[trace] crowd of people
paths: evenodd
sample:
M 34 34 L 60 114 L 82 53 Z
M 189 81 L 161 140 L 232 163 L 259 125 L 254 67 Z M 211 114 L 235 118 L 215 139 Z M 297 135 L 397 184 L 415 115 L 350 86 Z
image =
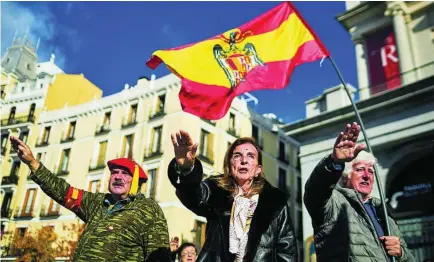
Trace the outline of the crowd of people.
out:
M 262 152 L 254 139 L 247 137 L 239 138 L 230 145 L 224 159 L 224 170 L 222 174 L 205 178 L 201 162 L 196 156 L 198 146 L 187 132 L 181 131 L 171 135 L 175 157 L 168 165 L 168 176 L 181 203 L 197 215 L 205 217 L 207 221 L 205 241 L 198 254 L 198 248 L 192 243 L 184 242 L 179 247 L 179 238 L 175 237 L 169 241 L 168 226 L 162 209 L 156 202 L 140 193 L 140 185 L 147 182 L 147 176 L 141 166 L 131 159 L 122 158 L 110 160 L 107 164 L 111 174 L 108 187 L 109 193 L 91 193 L 75 187 L 55 175 L 35 159 L 30 148 L 15 136 L 10 138 L 13 148 L 17 150 L 20 160 L 30 168 L 32 180 L 36 182 L 47 195 L 76 214 L 86 224 L 73 257 L 73 261 L 222 261 L 299 261 L 298 249 L 288 203 L 288 195 L 268 182 L 264 175 Z M 380 199 L 371 196 L 375 180 L 374 173 L 375 156 L 365 151 L 364 144 L 356 145 L 361 127 L 356 123 L 347 125 L 337 137 L 331 153 L 318 163 L 305 186 L 304 203 L 311 217 L 315 236 L 315 246 L 318 261 L 389 261 L 393 258 L 405 262 L 415 261 L 392 217 L 383 218 Z M 389 221 L 391 235 L 385 235 L 385 218 Z

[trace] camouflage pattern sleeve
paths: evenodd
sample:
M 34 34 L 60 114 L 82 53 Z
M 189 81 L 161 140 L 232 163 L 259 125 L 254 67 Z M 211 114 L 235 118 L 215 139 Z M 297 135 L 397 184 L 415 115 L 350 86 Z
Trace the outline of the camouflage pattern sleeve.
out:
M 171 261 L 169 245 L 169 238 L 167 222 L 165 218 L 164 214 L 160 206 L 154 201 L 148 203 L 152 203 L 152 209 L 154 216 L 154 222 L 147 234 L 148 235 L 142 234 L 142 242 L 147 242 L 146 247 L 146 252 L 147 262 L 156 261 L 165 261 L 169 262 Z
M 73 187 L 63 179 L 58 177 L 48 170 L 45 166 L 40 163 L 40 166 L 36 172 L 31 174 L 30 178 L 39 185 L 43 192 L 44 192 L 51 198 L 61 205 L 65 207 L 73 212 L 85 222 L 87 222 L 88 218 L 88 214 L 87 210 L 91 203 L 94 198 L 95 194 L 78 189 Z

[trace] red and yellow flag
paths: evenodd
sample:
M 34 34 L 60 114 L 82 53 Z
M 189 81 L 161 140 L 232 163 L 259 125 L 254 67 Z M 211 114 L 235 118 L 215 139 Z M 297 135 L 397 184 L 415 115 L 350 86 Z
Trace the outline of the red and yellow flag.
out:
M 306 62 L 311 62 L 330 55 L 326 48 L 290 2 L 284 2 L 244 25 L 203 41 L 171 49 L 155 51 L 146 64 L 154 70 L 162 61 L 175 74 L 182 79 L 182 86 L 179 96 L 183 110 L 203 118 L 214 120 L 220 119 L 227 113 L 234 97 L 249 91 L 264 89 L 282 89 L 289 83 L 290 76 L 296 66 Z

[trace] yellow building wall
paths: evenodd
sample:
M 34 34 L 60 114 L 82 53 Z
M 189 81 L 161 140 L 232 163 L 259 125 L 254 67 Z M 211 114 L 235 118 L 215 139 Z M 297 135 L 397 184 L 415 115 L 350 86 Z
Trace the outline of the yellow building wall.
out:
M 99 99 L 102 95 L 102 90 L 96 86 L 91 82 L 85 78 L 83 74 L 78 75 L 64 74 L 56 74 L 54 82 L 48 87 L 47 98 L 46 96 L 45 106 L 47 110 L 51 110 L 58 109 L 65 107 L 65 103 L 67 103 L 68 107 L 90 101 L 94 99 Z
M 119 157 L 124 135 L 134 134 L 133 159 L 143 167 L 146 172 L 151 168 L 158 168 L 156 180 L 156 201 L 160 203 L 168 223 L 170 237 L 176 236 L 193 242 L 195 234 L 192 230 L 197 216 L 182 205 L 176 196 L 175 189 L 171 184 L 167 175 L 167 168 L 174 155 L 173 146 L 169 135 L 182 129 L 190 133 L 194 141 L 200 143 L 201 130 L 204 129 L 213 134 L 214 165 L 202 162 L 206 170 L 222 172 L 224 159 L 228 144 L 234 141 L 237 137 L 251 136 L 252 128 L 250 116 L 231 109 L 236 117 L 235 131 L 237 136 L 228 134 L 229 122 L 229 113 L 212 125 L 193 115 L 181 111 L 177 90 L 166 89 L 165 116 L 160 118 L 148 119 L 156 104 L 156 100 L 161 93 L 157 91 L 153 94 L 138 99 L 137 124 L 126 128 L 122 126 L 123 119 L 127 116 L 130 105 L 136 102 L 122 102 L 111 109 L 110 133 L 96 136 L 95 132 L 101 123 L 105 113 L 104 110 L 85 114 L 73 119 L 58 121 L 51 124 L 51 131 L 48 147 L 34 147 L 45 125 L 34 125 L 29 144 L 35 152 L 47 152 L 44 165 L 52 171 L 58 165 L 62 149 L 71 148 L 69 167 L 69 174 L 63 177 L 73 186 L 87 190 L 89 180 L 93 177 L 100 177 L 101 181 L 100 192 L 107 192 L 108 182 L 110 174 L 107 167 L 101 170 L 89 171 L 90 163 L 94 153 L 95 146 L 99 141 L 108 140 L 106 156 L 105 161 Z M 95 93 L 98 99 L 101 95 L 101 91 L 81 75 L 56 75 L 56 79 L 49 89 L 45 105 L 48 110 L 63 108 L 68 100 L 68 107 L 93 100 Z M 262 128 L 263 144 L 263 167 L 267 179 L 272 185 L 277 186 L 277 176 L 278 160 L 276 160 L 278 139 L 275 133 Z M 49 203 L 49 198 L 38 189 L 38 195 L 35 205 L 35 222 L 11 220 L 9 231 L 18 225 L 30 225 L 35 226 L 49 223 L 56 226 L 56 231 L 61 229 L 60 224 L 67 222 L 78 222 L 77 218 L 69 211 L 64 208 L 60 209 L 61 219 L 52 218 L 38 219 L 41 208 Z M 150 147 L 152 128 L 163 125 L 161 144 L 163 155 L 150 159 L 144 159 L 145 152 Z M 34 183 L 25 178 L 30 171 L 23 163 L 19 172 L 23 174 L 14 198 L 14 208 L 16 209 L 23 205 L 25 194 L 25 189 Z M 70 121 L 77 121 L 74 140 L 66 143 L 61 142 Z M 10 165 L 2 165 L 2 170 L 10 171 Z

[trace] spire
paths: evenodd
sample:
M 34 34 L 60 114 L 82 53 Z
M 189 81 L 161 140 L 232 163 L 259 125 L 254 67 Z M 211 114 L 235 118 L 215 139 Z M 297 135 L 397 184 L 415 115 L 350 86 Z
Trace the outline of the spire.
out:
M 15 42 L 17 34 L 17 29 L 14 34 L 14 35 L 12 42 L 12 46 Z

